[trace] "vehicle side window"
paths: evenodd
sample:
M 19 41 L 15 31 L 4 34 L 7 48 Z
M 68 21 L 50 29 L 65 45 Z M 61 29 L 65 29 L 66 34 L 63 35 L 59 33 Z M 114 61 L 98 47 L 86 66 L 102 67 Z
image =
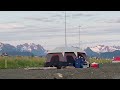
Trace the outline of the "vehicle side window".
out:
M 75 60 L 74 60 L 73 56 L 68 55 L 66 56 L 67 62 L 72 63 L 74 63 Z
M 59 56 L 57 55 L 53 56 L 52 55 L 51 61 L 59 61 Z

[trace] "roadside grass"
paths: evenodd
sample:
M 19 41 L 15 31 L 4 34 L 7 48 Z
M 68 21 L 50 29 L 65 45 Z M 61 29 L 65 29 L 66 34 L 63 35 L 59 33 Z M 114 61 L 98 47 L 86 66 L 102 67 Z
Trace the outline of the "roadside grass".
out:
M 100 64 L 111 63 L 112 63 L 112 59 L 107 60 L 109 59 L 97 59 L 99 60 L 92 58 L 90 58 L 89 61 L 91 63 L 95 62 Z
M 44 66 L 44 64 L 46 60 L 46 58 L 36 57 L 21 57 L 17 56 L 15 57 L 9 56 L 7 57 L 0 57 L 0 69 L 4 69 L 7 68 L 11 69 L 14 68 L 15 69 L 20 68 L 33 67 L 40 67 Z
M 47 58 L 35 57 L 29 57 L 25 56 L 27 57 L 17 56 L 10 56 L 4 57 L 0 56 L 0 69 L 15 69 L 22 68 L 37 67 L 43 67 L 45 63 L 46 59 Z M 89 61 L 91 63 L 95 62 L 101 64 L 112 64 L 112 60 L 102 59 L 98 59 L 98 60 L 94 58 L 90 58 Z

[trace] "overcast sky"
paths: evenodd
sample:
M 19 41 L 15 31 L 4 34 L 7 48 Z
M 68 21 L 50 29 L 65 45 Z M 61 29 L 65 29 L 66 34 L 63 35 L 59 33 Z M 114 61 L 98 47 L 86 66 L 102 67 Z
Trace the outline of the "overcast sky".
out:
M 65 12 L 63 11 L 0 11 L 0 42 L 4 43 L 8 43 L 14 45 L 26 43 L 33 43 L 42 45 L 45 49 L 52 49 L 56 47 L 63 46 L 64 46 L 65 41 L 64 37 L 65 33 Z M 80 44 L 82 48 L 89 46 L 93 46 L 101 44 L 108 45 L 120 45 L 120 11 L 68 11 L 66 12 L 67 16 L 66 18 L 67 34 L 67 45 L 70 46 L 78 46 L 79 38 L 79 26 L 81 26 L 80 31 Z

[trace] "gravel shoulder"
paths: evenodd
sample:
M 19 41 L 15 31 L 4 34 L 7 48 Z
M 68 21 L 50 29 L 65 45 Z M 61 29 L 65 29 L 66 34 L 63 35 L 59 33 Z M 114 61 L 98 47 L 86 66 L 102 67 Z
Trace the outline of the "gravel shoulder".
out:
M 104 64 L 99 66 L 101 67 L 97 69 L 91 68 L 83 68 L 85 69 L 78 68 L 62 69 L 46 70 L 33 70 L 17 69 L 0 69 L 0 79 L 116 79 L 120 79 L 120 64 Z M 57 74 L 61 74 L 62 76 L 63 77 L 59 77 L 57 78 L 56 76 Z

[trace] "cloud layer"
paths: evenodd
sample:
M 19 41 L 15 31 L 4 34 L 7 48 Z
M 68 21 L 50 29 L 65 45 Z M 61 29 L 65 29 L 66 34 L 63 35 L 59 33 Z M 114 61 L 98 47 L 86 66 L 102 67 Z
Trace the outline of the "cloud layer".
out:
M 42 44 L 47 43 L 46 48 L 53 47 L 61 45 L 64 45 L 65 25 L 65 21 L 64 12 L 61 12 L 57 11 L 55 12 L 27 12 L 29 13 L 21 12 L 22 13 L 14 12 L 13 14 L 9 12 L 7 14 L 7 11 L 5 16 L 7 16 L 8 15 L 13 17 L 7 18 L 1 15 L 0 13 L 0 42 L 9 42 L 13 43 L 16 42 L 16 43 L 31 42 Z M 79 30 L 78 26 L 81 25 L 80 32 L 80 34 L 81 42 L 87 45 L 88 44 L 97 44 L 109 42 L 114 44 L 115 43 L 118 41 L 119 43 L 118 37 L 119 39 L 120 29 L 120 12 L 90 12 L 76 11 L 68 12 L 67 10 L 67 25 L 66 23 L 67 29 L 67 34 L 68 44 L 72 44 L 77 45 L 78 41 L 79 34 Z

